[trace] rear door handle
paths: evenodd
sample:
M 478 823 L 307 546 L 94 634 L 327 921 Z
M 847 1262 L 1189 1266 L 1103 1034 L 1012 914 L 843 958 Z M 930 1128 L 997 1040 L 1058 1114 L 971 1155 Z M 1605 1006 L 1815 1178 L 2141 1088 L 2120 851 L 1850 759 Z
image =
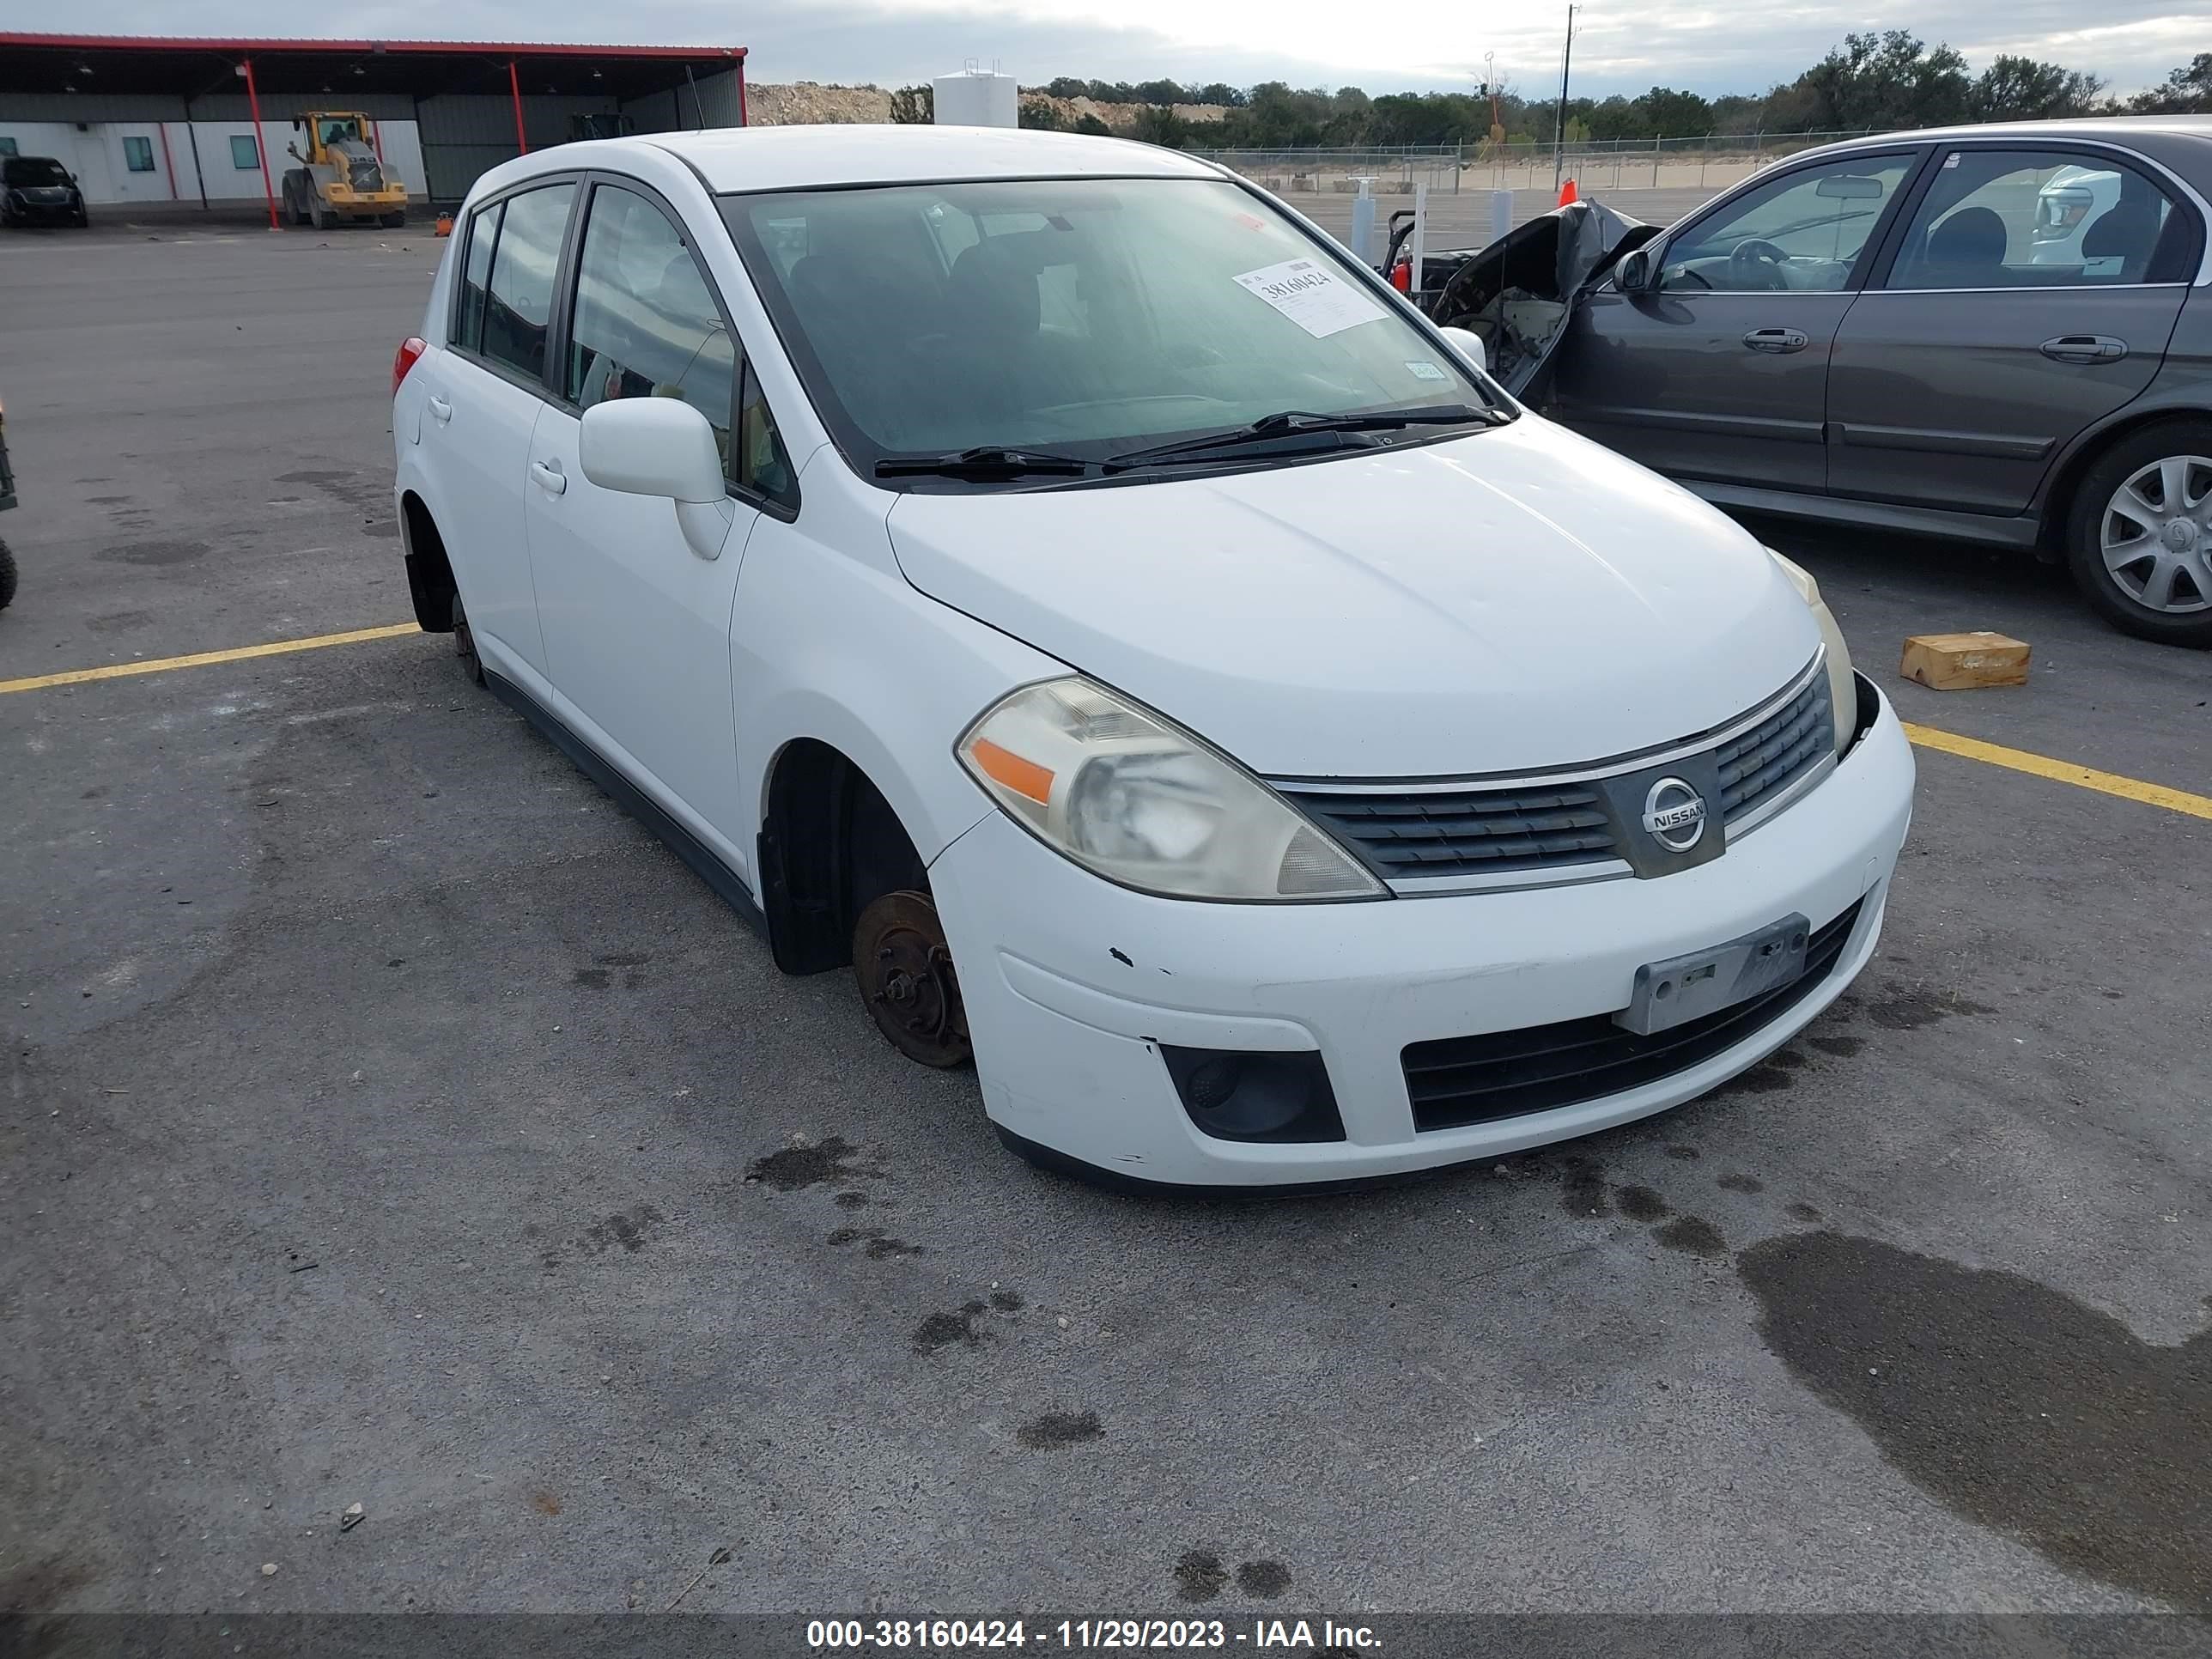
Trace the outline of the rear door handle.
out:
M 428 399 L 428 410 L 434 419 L 442 425 L 449 422 L 453 414 L 453 407 L 449 401 L 434 395 Z
M 536 483 L 549 493 L 556 495 L 564 492 L 567 480 L 556 465 L 542 462 L 532 462 L 531 466 L 532 475 Z
M 2045 356 L 2057 362 L 2076 364 L 2088 364 L 2118 362 L 2127 356 L 2128 348 L 2124 341 L 2111 337 L 2074 335 L 2055 337 L 2043 342 L 2039 349 Z
M 1767 327 L 1749 331 L 1741 337 L 1743 344 L 1752 349 L 1775 354 L 1788 354 L 1802 350 L 1809 343 L 1808 336 L 1801 331 L 1782 327 Z

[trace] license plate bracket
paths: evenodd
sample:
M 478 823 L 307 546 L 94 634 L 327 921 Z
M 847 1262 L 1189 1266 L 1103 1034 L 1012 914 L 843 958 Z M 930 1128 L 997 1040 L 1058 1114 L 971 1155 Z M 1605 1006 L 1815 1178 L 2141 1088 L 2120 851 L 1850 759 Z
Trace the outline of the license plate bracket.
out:
M 1699 1018 L 1793 982 L 1805 972 L 1810 925 L 1805 915 L 1795 914 L 1719 945 L 1643 965 L 1637 971 L 1630 1005 L 1612 1016 L 1614 1022 L 1630 1031 L 1647 1036 Z

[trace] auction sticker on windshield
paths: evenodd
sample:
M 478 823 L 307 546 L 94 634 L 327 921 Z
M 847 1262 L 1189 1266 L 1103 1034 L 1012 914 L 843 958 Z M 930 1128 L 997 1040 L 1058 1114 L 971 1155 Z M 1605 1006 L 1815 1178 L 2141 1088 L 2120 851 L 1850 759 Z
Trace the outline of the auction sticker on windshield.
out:
M 1385 315 L 1381 307 L 1314 260 L 1300 258 L 1234 276 L 1234 280 L 1315 337 L 1323 337 Z

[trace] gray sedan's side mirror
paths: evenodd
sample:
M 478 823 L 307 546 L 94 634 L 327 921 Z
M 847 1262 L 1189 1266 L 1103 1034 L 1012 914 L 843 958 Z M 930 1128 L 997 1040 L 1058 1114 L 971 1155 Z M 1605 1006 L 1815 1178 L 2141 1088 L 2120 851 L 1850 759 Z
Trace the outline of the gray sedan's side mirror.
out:
M 1645 291 L 1651 286 L 1655 270 L 1650 252 L 1644 249 L 1637 249 L 1624 258 L 1615 273 L 1615 285 L 1620 291 L 1631 293 Z

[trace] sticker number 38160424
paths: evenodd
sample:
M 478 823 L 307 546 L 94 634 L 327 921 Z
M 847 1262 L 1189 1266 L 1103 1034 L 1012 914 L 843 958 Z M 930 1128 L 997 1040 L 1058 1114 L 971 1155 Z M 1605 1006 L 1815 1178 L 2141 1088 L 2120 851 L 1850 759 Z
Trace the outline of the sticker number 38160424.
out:
M 1323 337 L 1385 315 L 1379 305 L 1324 266 L 1311 259 L 1297 258 L 1234 276 L 1236 282 L 1315 337 Z

